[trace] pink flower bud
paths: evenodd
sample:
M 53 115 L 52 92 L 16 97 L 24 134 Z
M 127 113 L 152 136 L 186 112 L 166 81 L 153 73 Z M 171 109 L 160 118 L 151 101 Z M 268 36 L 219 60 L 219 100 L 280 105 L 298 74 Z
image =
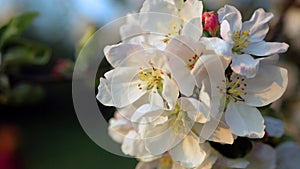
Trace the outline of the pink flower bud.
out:
M 209 31 L 209 32 L 212 36 L 216 36 L 217 33 L 219 28 L 218 16 L 217 15 L 214 11 L 210 11 L 208 12 L 204 12 L 202 16 L 202 21 L 204 25 L 203 29 L 207 31 Z

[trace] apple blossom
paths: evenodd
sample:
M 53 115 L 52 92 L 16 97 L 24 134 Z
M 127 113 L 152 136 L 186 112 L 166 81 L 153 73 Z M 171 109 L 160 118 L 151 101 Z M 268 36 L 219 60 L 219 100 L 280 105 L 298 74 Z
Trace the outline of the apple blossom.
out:
M 266 13 L 263 9 L 259 9 L 255 11 L 250 20 L 242 23 L 242 18 L 240 12 L 234 7 L 229 5 L 225 5 L 224 7 L 218 10 L 218 17 L 221 24 L 220 31 L 222 39 L 216 38 L 206 38 L 204 39 L 208 44 L 209 49 L 214 49 L 217 53 L 226 57 L 232 58 L 231 69 L 236 73 L 247 77 L 248 78 L 253 78 L 256 74 L 258 70 L 259 65 L 259 61 L 252 56 L 258 57 L 271 55 L 286 52 L 289 46 L 285 43 L 271 42 L 265 42 L 264 39 L 269 29 L 268 23 L 274 15 L 270 13 Z

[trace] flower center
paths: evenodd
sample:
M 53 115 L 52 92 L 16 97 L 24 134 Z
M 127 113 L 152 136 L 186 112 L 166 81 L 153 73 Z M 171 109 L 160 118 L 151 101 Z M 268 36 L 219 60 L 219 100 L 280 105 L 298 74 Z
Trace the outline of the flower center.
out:
M 180 34 L 180 30 L 184 27 L 183 26 L 181 23 L 180 25 L 175 21 L 171 23 L 169 27 L 170 33 L 166 34 L 164 40 L 163 38 L 163 43 L 167 44 L 171 38 Z
M 245 84 L 244 81 L 246 79 L 241 78 L 238 76 L 236 76 L 231 79 L 227 80 L 226 85 L 226 100 L 229 101 L 231 100 L 235 102 L 239 101 L 244 102 L 245 102 L 245 99 L 241 96 L 246 95 L 247 95 L 247 92 L 245 92 L 245 89 L 247 86 L 246 82 Z
M 244 31 L 246 32 L 241 32 L 239 29 L 238 31 L 234 31 L 233 34 L 233 38 L 234 44 L 232 50 L 233 53 L 240 54 L 238 55 L 244 54 L 244 53 L 248 46 L 248 45 L 252 42 L 248 40 L 248 38 L 250 35 L 250 30 Z
M 192 70 L 194 68 L 195 64 L 199 58 L 199 57 L 196 53 L 195 56 L 194 56 L 188 60 L 188 65 L 187 65 L 190 70 Z
M 164 78 L 163 80 L 162 75 L 164 75 L 164 72 L 153 67 L 152 68 L 152 69 L 144 71 L 144 70 L 139 72 L 138 77 L 139 75 L 139 81 L 140 79 L 143 83 L 144 81 L 145 86 L 143 89 L 142 84 L 138 84 L 138 86 L 139 90 L 143 90 L 145 88 L 147 90 L 157 89 L 160 92 L 162 92 L 163 88 L 163 84 Z M 154 92 L 156 92 L 155 90 Z
M 184 137 L 186 132 L 187 133 L 190 130 L 193 124 L 192 120 L 189 118 L 186 111 L 182 110 L 178 104 L 176 104 L 174 112 L 175 119 L 174 117 L 170 122 L 170 125 L 172 129 L 177 135 L 182 136 Z

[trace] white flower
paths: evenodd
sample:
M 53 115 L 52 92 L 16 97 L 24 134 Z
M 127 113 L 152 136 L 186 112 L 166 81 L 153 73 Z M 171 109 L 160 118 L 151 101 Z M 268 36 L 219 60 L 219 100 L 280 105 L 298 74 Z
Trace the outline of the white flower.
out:
M 173 160 L 180 163 L 183 167 L 192 168 L 199 166 L 205 160 L 206 156 L 210 154 L 210 146 L 208 143 L 204 143 L 200 144 L 199 139 L 196 134 L 192 130 L 193 124 L 196 122 L 203 123 L 207 121 L 207 115 L 203 111 L 203 107 L 201 103 L 195 99 L 189 98 L 179 98 L 174 110 L 164 110 L 158 107 L 150 105 L 144 105 L 137 109 L 137 110 L 133 115 L 131 119 L 133 124 L 137 123 L 135 127 L 138 133 L 140 133 L 144 139 L 146 148 L 153 155 L 160 155 L 169 152 Z
M 277 169 L 294 169 L 299 168 L 300 164 L 299 160 L 300 158 L 300 148 L 298 144 L 294 142 L 286 142 L 281 144 L 277 147 L 276 146 L 277 160 Z
M 231 159 L 225 157 L 221 155 L 218 158 L 218 159 L 215 164 L 212 168 L 213 169 L 228 169 L 235 168 L 233 169 L 238 168 L 245 168 L 249 165 L 249 161 L 247 161 L 247 160 L 243 158 Z
M 143 47 L 137 45 L 127 44 L 121 44 L 109 47 L 105 50 L 107 54 L 106 56 L 108 61 L 116 68 L 104 74 L 105 78 L 100 78 L 99 91 L 96 98 L 103 104 L 109 106 L 114 106 L 118 108 L 122 108 L 138 101 L 144 104 L 148 103 L 162 107 L 164 107 L 166 102 L 169 109 L 173 107 L 179 95 L 178 87 L 171 74 L 167 62 L 167 58 L 162 51 L 151 48 L 144 49 Z
M 146 42 L 158 48 L 163 49 L 172 37 L 179 35 L 185 35 L 189 36 L 197 41 L 202 35 L 202 12 L 203 8 L 202 1 L 194 0 L 188 0 L 182 4 L 179 3 L 178 0 L 145 0 L 142 8 L 139 14 L 127 15 L 127 23 L 121 27 L 121 34 L 123 42 L 136 43 Z
M 151 161 L 159 157 L 160 156 L 153 156 L 145 147 L 144 140 L 140 138 L 139 134 L 135 132 L 135 131 L 130 120 L 130 115 L 127 117 L 121 116 L 123 115 L 118 112 L 116 112 L 114 118 L 110 118 L 109 124 L 108 133 L 113 140 L 121 144 L 121 149 L 124 154 L 136 157 L 137 158 L 144 161 Z
M 253 145 L 252 149 L 249 154 L 244 158 L 249 161 L 249 166 L 248 164 L 247 169 L 275 169 L 276 165 L 276 152 L 274 148 L 269 145 L 263 143 L 257 142 L 258 143 L 253 143 Z
M 265 106 L 273 102 L 282 96 L 287 86 L 287 73 L 286 69 L 281 68 L 274 65 L 262 64 L 255 78 L 247 79 L 244 77 L 234 73 L 227 75 L 227 79 L 225 83 L 227 87 L 219 87 L 211 90 L 218 90 L 225 95 L 221 98 L 221 100 L 225 99 L 226 103 L 225 114 L 225 119 L 226 123 L 230 128 L 233 134 L 240 136 L 244 136 L 252 138 L 260 138 L 264 136 L 264 120 L 262 116 L 256 107 L 260 107 Z M 208 83 L 207 85 L 212 85 Z
M 209 51 L 205 49 L 205 45 L 200 42 L 194 40 L 188 36 L 176 36 L 170 40 L 165 50 L 168 54 L 169 58 L 168 61 L 172 74 L 178 85 L 181 93 L 186 96 L 191 96 L 193 93 L 196 84 L 199 88 L 201 85 L 201 80 L 205 77 L 207 69 L 209 63 L 207 60 L 210 58 L 216 58 L 217 56 L 213 51 Z M 222 67 L 222 63 L 221 60 L 219 66 Z
M 155 168 L 164 169 L 186 169 L 186 168 L 181 166 L 180 163 L 173 161 L 170 155 L 166 154 L 165 155 L 158 159 L 154 160 L 150 162 L 139 162 L 137 166 L 136 165 L 136 169 L 157 169 Z M 212 154 L 208 156 L 201 165 L 195 168 L 196 169 L 211 169 L 218 157 L 214 154 Z
M 251 56 L 252 55 L 259 57 L 262 56 L 266 56 L 278 53 L 282 53 L 286 52 L 289 46 L 285 43 L 269 42 L 265 42 L 264 39 L 269 29 L 268 23 L 272 18 L 274 14 L 267 13 L 261 8 L 255 11 L 250 20 L 242 23 L 242 18 L 240 13 L 234 6 L 226 5 L 218 11 L 219 22 L 221 23 L 221 36 L 224 40 L 217 38 L 205 38 L 202 40 L 206 41 L 210 49 L 214 49 L 217 53 L 226 57 L 232 57 L 232 62 L 231 67 L 234 72 L 241 75 L 251 78 L 255 76 L 257 71 L 258 71 L 259 61 Z
M 266 131 L 268 135 L 268 136 L 280 138 L 284 133 L 284 124 L 281 120 L 271 117 L 269 117 L 265 116 L 264 119 L 266 127 Z

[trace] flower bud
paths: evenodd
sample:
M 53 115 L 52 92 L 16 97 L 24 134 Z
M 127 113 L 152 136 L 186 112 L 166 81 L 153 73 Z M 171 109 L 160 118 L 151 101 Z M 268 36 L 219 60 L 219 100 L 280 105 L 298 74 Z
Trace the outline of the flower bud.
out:
M 202 16 L 202 21 L 204 26 L 203 29 L 207 31 L 212 35 L 210 36 L 217 36 L 217 34 L 219 30 L 219 25 L 218 18 L 217 14 L 213 11 L 208 11 L 210 12 L 204 12 Z

